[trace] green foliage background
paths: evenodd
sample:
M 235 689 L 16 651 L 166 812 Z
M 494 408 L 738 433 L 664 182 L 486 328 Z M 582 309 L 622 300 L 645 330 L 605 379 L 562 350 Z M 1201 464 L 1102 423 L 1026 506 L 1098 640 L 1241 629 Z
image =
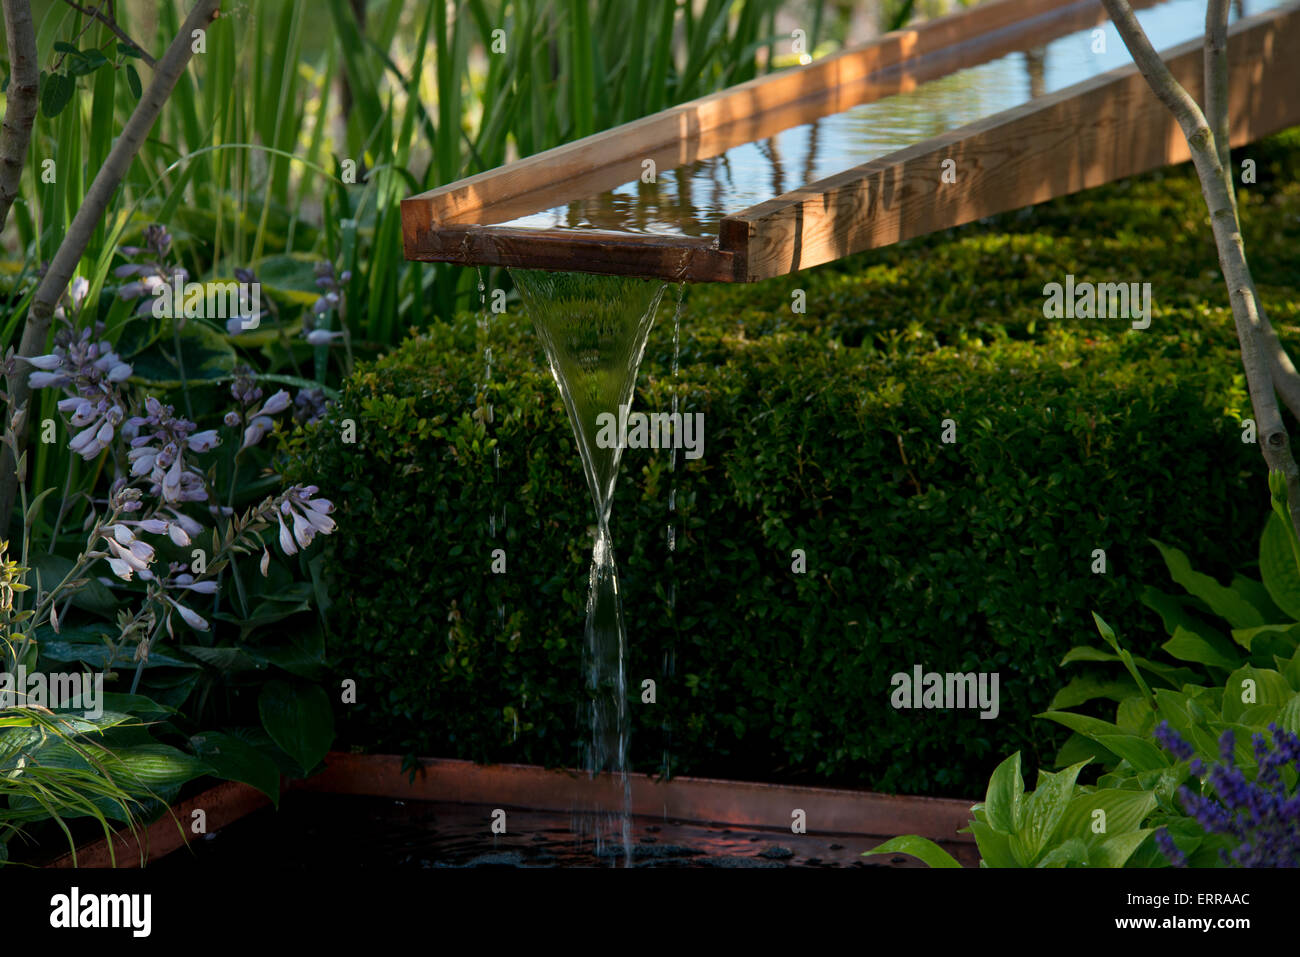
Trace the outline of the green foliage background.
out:
M 650 337 L 635 407 L 666 411 L 676 387 L 684 411 L 705 413 L 705 456 L 677 468 L 678 550 L 670 555 L 665 542 L 670 476 L 666 452 L 628 451 L 611 520 L 628 621 L 634 767 L 676 773 L 860 784 L 891 791 L 974 795 L 1002 755 L 1018 749 L 1047 764 L 1063 737 L 1030 718 L 1053 698 L 1062 654 L 1091 630 L 1093 608 L 1124 627 L 1136 654 L 1156 647 L 1161 623 L 1137 601 L 1143 584 L 1164 577 L 1151 536 L 1186 550 L 1223 581 L 1250 557 L 1269 504 L 1258 447 L 1242 443 L 1240 418 L 1249 414 L 1233 334 L 1194 177 L 1180 168 L 754 287 L 690 288 L 681 319 L 681 377 L 672 382 L 670 300 Z M 330 541 L 338 674 L 359 680 L 359 702 L 345 714 L 344 735 L 366 747 L 488 760 L 575 764 L 582 739 L 580 652 L 592 514 L 566 418 L 527 318 L 516 305 L 483 336 L 471 314 L 410 341 L 348 381 L 335 418 L 299 442 L 298 466 L 339 503 L 341 532 Z M 1296 156 L 1295 132 L 1249 151 L 1261 163 L 1261 183 L 1244 191 L 1247 243 L 1262 295 L 1284 337 L 1297 315 L 1296 239 L 1300 191 L 1279 174 Z M 962 712 L 897 712 L 889 706 L 889 676 L 917 664 L 936 671 L 999 671 L 1003 709 L 993 722 Z M 1134 333 L 1123 320 L 1044 321 L 1041 287 L 1070 273 L 1091 281 L 1152 281 L 1155 309 L 1150 330 Z M 494 423 L 475 415 L 485 344 L 492 346 Z M 508 575 L 488 574 L 493 546 L 508 550 Z M 642 679 L 658 682 L 658 703 L 640 704 Z M 957 444 L 940 443 L 941 420 L 957 420 Z M 808 313 L 790 313 L 793 288 L 807 290 Z M 492 539 L 488 516 L 506 506 L 507 525 Z M 808 574 L 791 573 L 792 549 L 807 551 Z M 1107 574 L 1091 574 L 1092 549 L 1106 549 Z M 356 445 L 342 444 L 339 422 L 355 420 Z M 500 485 L 494 485 L 493 448 L 500 448 Z

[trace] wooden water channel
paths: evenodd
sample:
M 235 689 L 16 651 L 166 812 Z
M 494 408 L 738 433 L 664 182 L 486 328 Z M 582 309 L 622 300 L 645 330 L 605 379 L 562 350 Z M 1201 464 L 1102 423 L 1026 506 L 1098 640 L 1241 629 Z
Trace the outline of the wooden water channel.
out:
M 996 0 L 799 67 L 787 69 L 402 201 L 405 256 L 413 260 L 593 272 L 693 281 L 750 282 L 792 272 L 1189 159 L 1186 143 L 1172 115 L 1159 103 L 1109 27 L 1126 64 L 1052 91 L 1030 88 L 1016 105 L 996 110 L 929 137 L 897 137 L 886 151 L 861 162 L 862 148 L 844 148 L 844 168 L 786 190 L 780 175 L 759 201 L 732 210 L 726 203 L 661 202 L 651 190 L 659 214 L 648 226 L 635 220 L 647 159 L 681 185 L 704 165 L 751 145 L 770 147 L 784 130 L 817 128 L 841 115 L 926 90 L 971 69 L 1016 56 L 1029 62 L 1054 44 L 1073 46 L 1108 21 L 1099 0 Z M 1236 147 L 1300 122 L 1300 0 L 1277 4 L 1255 3 L 1229 28 L 1231 141 Z M 1201 99 L 1203 3 L 1198 18 L 1177 1 L 1137 3 L 1155 45 L 1180 83 Z M 1166 47 L 1162 39 L 1173 35 L 1197 37 Z M 746 179 L 742 195 L 762 189 Z

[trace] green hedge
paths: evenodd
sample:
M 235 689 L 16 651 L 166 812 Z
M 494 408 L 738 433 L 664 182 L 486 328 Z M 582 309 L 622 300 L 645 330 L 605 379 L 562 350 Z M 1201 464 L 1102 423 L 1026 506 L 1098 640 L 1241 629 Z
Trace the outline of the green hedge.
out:
M 1060 656 L 1091 633 L 1093 609 L 1124 630 L 1138 654 L 1161 641 L 1160 621 L 1136 600 L 1143 583 L 1164 580 L 1151 536 L 1218 563 L 1205 569 L 1225 579 L 1250 556 L 1269 503 L 1258 447 L 1241 443 L 1239 417 L 1249 414 L 1228 313 L 1194 178 L 1185 170 L 1169 171 L 759 286 L 689 289 L 681 322 L 681 408 L 705 413 L 705 456 L 668 473 L 667 452 L 627 450 L 611 520 L 628 621 L 633 766 L 655 772 L 670 752 L 672 773 L 862 785 L 890 791 L 975 795 L 1002 754 L 1018 749 L 1047 765 L 1063 738 L 1032 718 L 1057 689 Z M 572 766 L 584 740 L 580 654 L 593 515 L 569 427 L 531 326 L 516 303 L 491 325 L 493 423 L 474 410 L 484 342 L 471 315 L 406 344 L 352 378 L 331 420 L 298 441 L 296 477 L 318 481 L 337 501 L 340 532 L 331 538 L 333 650 L 340 676 L 358 679 L 359 701 L 344 715 L 344 739 L 377 750 Z M 1265 303 L 1282 329 L 1300 314 L 1293 249 L 1300 227 L 1300 190 L 1271 172 L 1295 156 L 1294 137 L 1269 144 L 1259 186 L 1244 195 L 1249 247 Z M 1068 273 L 1093 281 L 1152 281 L 1156 308 L 1150 330 L 1132 333 L 1123 320 L 1044 321 L 1041 286 Z M 999 671 L 1002 701 L 998 720 L 982 721 L 972 712 L 894 711 L 889 678 L 918 664 L 935 671 Z M 671 302 L 665 303 L 646 352 L 635 407 L 670 408 Z M 665 545 L 668 491 L 676 478 L 679 527 L 675 554 Z M 490 574 L 492 548 L 507 549 L 507 575 Z M 807 315 L 789 312 L 792 289 L 807 291 Z M 642 679 L 657 681 L 657 704 L 640 704 Z M 1091 573 L 1092 549 L 1106 549 L 1107 574 Z M 957 443 L 940 442 L 942 419 L 957 421 Z M 506 526 L 491 537 L 488 517 L 506 506 Z M 807 551 L 807 574 L 791 572 L 794 548 Z M 342 442 L 342 419 L 356 422 L 356 444 Z M 494 484 L 493 449 L 500 449 L 500 482 Z

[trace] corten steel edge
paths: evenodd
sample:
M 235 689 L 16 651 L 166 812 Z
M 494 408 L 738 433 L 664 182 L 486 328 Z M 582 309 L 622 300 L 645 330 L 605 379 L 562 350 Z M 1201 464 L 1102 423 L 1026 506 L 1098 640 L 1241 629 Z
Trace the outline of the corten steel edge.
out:
M 669 821 L 779 831 L 789 827 L 792 809 L 804 810 L 809 834 L 878 838 L 878 843 L 899 834 L 915 833 L 945 845 L 958 859 L 973 865 L 979 857 L 971 835 L 957 833 L 969 823 L 975 801 L 883 794 L 854 790 L 765 784 L 684 777 L 663 781 L 641 774 L 629 774 L 632 798 L 629 810 L 635 816 Z M 585 772 L 520 765 L 480 765 L 464 760 L 424 759 L 413 777 L 397 755 L 361 755 L 333 752 L 326 756 L 324 772 L 302 781 L 282 781 L 282 789 L 316 793 L 452 803 L 560 813 L 622 807 L 621 781 L 610 773 L 592 777 Z M 186 846 L 193 837 L 190 831 L 191 813 L 201 809 L 206 817 L 206 833 L 211 834 L 270 804 L 268 797 L 248 785 L 226 782 L 186 800 L 137 834 L 122 830 L 112 842 L 118 868 L 136 868 Z M 78 848 L 75 866 L 97 868 L 114 867 L 108 841 L 101 839 Z M 70 852 L 47 865 L 52 868 L 74 867 Z
M 590 229 L 524 229 L 496 225 L 635 181 L 646 157 L 664 169 L 711 157 L 803 122 L 897 92 L 1052 37 L 1107 21 L 1099 0 L 997 0 L 802 66 L 784 70 L 402 201 L 405 258 L 413 260 L 591 272 L 691 281 L 751 282 L 792 272 L 1187 160 L 1190 155 L 1177 123 L 1131 64 L 765 201 L 718 222 L 716 238 L 636 234 Z M 1236 22 L 1229 30 L 1231 143 L 1238 147 L 1300 122 L 1300 0 Z M 1194 97 L 1202 98 L 1202 43 L 1192 40 L 1161 53 L 1174 75 Z M 941 184 L 942 163 L 954 159 L 961 185 Z

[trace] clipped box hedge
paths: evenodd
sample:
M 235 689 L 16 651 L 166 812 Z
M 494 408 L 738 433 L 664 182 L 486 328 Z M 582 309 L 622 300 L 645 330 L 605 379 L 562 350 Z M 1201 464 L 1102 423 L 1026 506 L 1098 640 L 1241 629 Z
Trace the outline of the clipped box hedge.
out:
M 1060 685 L 1059 658 L 1090 635 L 1096 609 L 1142 654 L 1163 640 L 1158 618 L 1137 601 L 1143 584 L 1165 579 L 1151 536 L 1178 547 L 1223 581 L 1251 556 L 1269 501 L 1258 447 L 1242 443 L 1239 418 L 1249 414 L 1228 311 L 1194 179 L 1184 169 L 1144 178 L 756 287 L 689 289 L 681 322 L 680 408 L 705 413 L 705 455 L 668 471 L 668 452 L 626 450 L 611 522 L 628 620 L 633 768 L 682 774 L 861 785 L 894 792 L 976 795 L 1003 754 L 1019 749 L 1048 764 L 1064 736 L 1035 720 Z M 413 339 L 353 376 L 330 420 L 298 440 L 295 468 L 337 500 L 340 531 L 328 540 L 334 600 L 331 651 L 340 676 L 357 679 L 359 700 L 344 712 L 344 740 L 372 749 L 481 760 L 577 765 L 586 734 L 581 649 L 593 515 L 567 420 L 530 323 L 517 303 L 491 324 L 493 423 L 475 405 L 485 346 L 472 314 Z M 1296 239 L 1300 193 L 1264 165 L 1258 190 L 1244 195 L 1248 246 L 1266 304 L 1281 328 L 1297 319 Z M 1122 320 L 1044 321 L 1041 286 L 1070 274 L 1093 281 L 1152 281 L 1156 307 L 1151 329 L 1133 333 Z M 894 710 L 890 677 L 920 664 L 927 672 L 999 671 L 1001 699 L 997 720 L 981 720 L 975 711 Z M 668 411 L 671 394 L 671 290 L 646 350 L 635 408 Z M 667 550 L 668 496 L 676 481 L 677 550 Z M 506 549 L 506 574 L 490 572 L 494 547 Z M 806 291 L 807 314 L 790 312 L 793 289 Z M 640 703 L 643 679 L 657 682 L 655 704 Z M 942 421 L 956 421 L 957 442 L 941 442 Z M 1106 550 L 1106 574 L 1091 572 L 1096 548 Z M 806 552 L 807 573 L 792 572 L 794 549 Z M 506 523 L 492 536 L 488 519 L 505 507 Z M 356 443 L 344 443 L 343 419 L 355 422 Z M 1294 157 L 1293 138 L 1267 156 Z

